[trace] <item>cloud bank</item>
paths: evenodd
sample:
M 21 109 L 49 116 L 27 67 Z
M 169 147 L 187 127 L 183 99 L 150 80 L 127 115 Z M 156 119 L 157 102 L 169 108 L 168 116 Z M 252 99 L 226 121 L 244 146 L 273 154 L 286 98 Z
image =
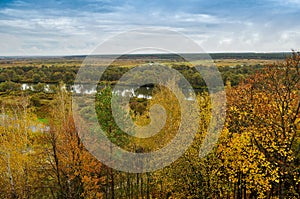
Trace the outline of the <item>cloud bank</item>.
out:
M 179 31 L 194 40 L 204 49 L 208 52 L 264 52 L 287 51 L 300 48 L 300 25 L 298 21 L 300 13 L 300 1 L 296 0 L 281 1 L 277 0 L 264 0 L 260 1 L 248 0 L 243 1 L 233 0 L 214 1 L 192 0 L 163 1 L 155 0 L 151 1 L 119 0 L 50 0 L 46 1 L 34 0 L 2 0 L 0 4 L 0 56 L 15 55 L 65 55 L 88 54 L 100 43 L 116 34 L 129 30 L 143 27 L 166 28 Z

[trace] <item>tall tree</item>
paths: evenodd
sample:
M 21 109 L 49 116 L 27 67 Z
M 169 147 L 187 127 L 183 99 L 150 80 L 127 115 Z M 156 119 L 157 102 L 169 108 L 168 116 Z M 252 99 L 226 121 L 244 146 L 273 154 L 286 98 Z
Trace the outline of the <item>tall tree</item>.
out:
M 78 132 L 75 126 L 71 111 L 70 94 L 64 90 L 60 90 L 56 95 L 56 97 L 53 102 L 53 106 L 51 116 L 49 119 L 50 130 L 46 137 L 48 141 L 48 154 L 50 158 L 49 161 L 52 167 L 50 174 L 54 179 L 56 187 L 53 191 L 55 193 L 55 197 L 60 198 L 97 198 L 102 197 L 102 186 L 104 179 L 102 173 L 102 164 L 86 150 L 80 139 Z
M 229 112 L 230 118 L 228 123 L 230 132 L 241 133 L 247 132 L 252 145 L 256 147 L 263 155 L 270 164 L 271 167 L 276 168 L 277 172 L 278 178 L 269 184 L 271 187 L 270 197 L 275 194 L 282 198 L 284 198 L 298 195 L 299 191 L 299 160 L 298 156 L 299 150 L 299 129 L 300 107 L 300 97 L 299 93 L 300 85 L 300 53 L 294 52 L 292 56 L 287 58 L 285 62 L 271 65 L 253 75 L 242 84 L 228 93 L 230 106 Z

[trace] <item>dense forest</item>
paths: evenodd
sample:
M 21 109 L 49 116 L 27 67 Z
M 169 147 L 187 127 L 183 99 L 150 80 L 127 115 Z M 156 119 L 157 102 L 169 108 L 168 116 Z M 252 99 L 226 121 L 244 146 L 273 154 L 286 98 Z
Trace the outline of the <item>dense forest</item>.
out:
M 0 103 L 1 107 L 0 120 L 0 198 L 49 198 L 66 199 L 95 198 L 115 199 L 120 198 L 191 198 L 219 198 L 250 199 L 258 198 L 279 199 L 300 197 L 300 103 L 300 53 L 294 52 L 283 61 L 268 65 L 243 65 L 218 67 L 226 86 L 227 107 L 225 125 L 218 142 L 207 156 L 199 158 L 199 149 L 206 134 L 211 117 L 211 101 L 209 93 L 204 89 L 206 86 L 200 75 L 192 66 L 170 62 L 170 66 L 180 72 L 190 83 L 194 89 L 201 89 L 197 94 L 197 104 L 200 110 L 198 122 L 199 126 L 194 142 L 181 157 L 170 165 L 154 172 L 130 173 L 115 170 L 98 161 L 85 147 L 80 138 L 79 131 L 75 125 L 72 109 L 72 95 L 67 89 L 62 89 L 62 84 L 73 85 L 79 66 L 34 66 L 4 67 L 0 69 Z M 130 102 L 130 117 L 139 125 L 149 124 L 149 113 L 152 106 L 158 104 L 164 107 L 168 116 L 165 125 L 158 134 L 148 139 L 138 139 L 126 134 L 116 125 L 111 109 L 112 89 L 117 80 L 131 68 L 111 65 L 105 72 L 100 80 L 103 85 L 95 98 L 95 108 L 99 122 L 110 139 L 126 150 L 139 153 L 157 150 L 172 140 L 180 125 L 181 117 L 180 105 L 175 95 L 166 88 L 154 85 L 152 100 L 133 98 Z M 36 83 L 34 90 L 21 90 L 21 83 Z M 44 91 L 45 84 L 54 84 L 50 92 Z M 83 109 L 85 117 L 89 118 L 90 109 Z M 84 106 L 84 101 L 79 105 Z
M 21 90 L 21 83 L 30 83 L 35 84 L 39 83 L 50 84 L 57 84 L 61 82 L 65 83 L 70 85 L 74 83 L 79 66 L 72 66 L 74 67 L 66 66 L 44 66 L 40 67 L 30 66 L 13 67 L 0 68 L 0 92 L 3 92 L 11 90 Z M 260 65 L 256 65 L 246 66 L 236 65 L 238 66 L 228 66 L 218 67 L 222 75 L 224 82 L 230 82 L 234 86 L 238 85 L 241 80 L 254 73 L 258 69 L 260 69 L 264 66 Z M 184 64 L 171 64 L 172 68 L 177 70 L 184 75 L 184 76 L 190 83 L 195 89 L 200 88 L 206 87 L 205 83 L 201 77 L 201 75 L 195 68 L 190 66 L 183 63 Z M 124 74 L 131 69 L 127 67 L 109 66 L 102 76 L 100 82 L 105 83 L 113 84 L 121 78 L 123 74 Z M 87 79 L 93 76 L 93 72 L 86 75 Z

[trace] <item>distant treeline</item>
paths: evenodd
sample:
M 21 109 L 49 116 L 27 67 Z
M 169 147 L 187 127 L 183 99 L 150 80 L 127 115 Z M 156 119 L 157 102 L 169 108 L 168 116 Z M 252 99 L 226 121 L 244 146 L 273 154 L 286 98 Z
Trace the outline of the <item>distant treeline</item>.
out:
M 209 55 L 213 58 L 211 59 L 284 59 L 287 57 L 291 56 L 291 53 L 289 52 L 281 52 L 279 53 L 214 53 Z
M 44 66 L 40 67 L 28 66 L 24 66 L 20 67 L 16 67 L 0 68 L 0 91 L 6 91 L 6 88 L 10 88 L 10 91 L 13 88 L 17 89 L 19 86 L 12 86 L 12 84 L 29 83 L 48 83 L 53 84 L 57 83 L 62 82 L 66 84 L 73 84 L 75 80 L 79 67 L 75 66 L 71 67 L 55 66 Z M 252 74 L 257 70 L 262 68 L 262 65 L 248 66 L 229 66 L 219 67 L 224 83 L 229 83 L 233 86 L 236 86 L 243 79 Z M 200 89 L 206 87 L 206 85 L 200 74 L 194 67 L 190 67 L 184 64 L 178 65 L 174 64 L 172 67 L 181 73 L 188 80 L 192 87 L 196 89 Z M 127 67 L 123 67 L 111 66 L 106 69 L 101 78 L 100 82 L 112 84 L 115 84 L 122 76 L 131 69 Z M 91 72 L 85 73 L 87 81 L 90 78 L 94 78 L 95 73 Z M 6 86 L 9 84 L 11 86 Z
M 250 52 L 248 53 L 200 53 L 178 54 L 137 54 L 119 55 L 121 56 L 117 59 L 136 60 L 150 59 L 171 60 L 181 61 L 185 60 L 188 61 L 201 59 L 205 58 L 216 59 L 284 59 L 287 57 L 291 56 L 292 53 L 288 52 L 266 53 L 258 53 Z M 90 55 L 87 57 L 98 57 L 110 59 L 112 58 L 115 59 L 117 55 Z M 81 55 L 83 56 L 67 56 L 63 58 L 65 59 L 84 59 L 88 56 Z
M 247 53 L 205 53 L 171 54 L 141 54 L 115 55 L 86 55 L 64 56 L 38 56 L 34 57 L 20 56 L 10 57 L 0 56 L 0 61 L 13 61 L 17 60 L 20 61 L 24 61 L 33 60 L 31 61 L 42 60 L 47 62 L 60 61 L 82 61 L 87 57 L 91 58 L 93 57 L 109 59 L 115 59 L 117 56 L 119 60 L 120 59 L 136 60 L 137 59 L 154 59 L 175 60 L 192 59 L 196 59 L 200 57 L 209 57 L 213 59 L 284 59 L 287 57 L 291 56 L 292 52 L 262 53 L 249 52 Z

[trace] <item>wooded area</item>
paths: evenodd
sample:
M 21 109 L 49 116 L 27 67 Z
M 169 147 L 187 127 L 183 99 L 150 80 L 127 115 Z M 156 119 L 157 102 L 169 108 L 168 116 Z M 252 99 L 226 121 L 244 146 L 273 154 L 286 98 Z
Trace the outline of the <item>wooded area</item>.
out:
M 63 82 L 67 84 L 73 84 L 78 67 L 8 67 L 0 69 L 1 112 L 0 116 L 0 198 L 55 198 L 60 199 L 101 198 L 109 199 L 126 198 L 206 198 L 219 198 L 250 199 L 258 198 L 279 199 L 300 197 L 300 104 L 300 53 L 295 52 L 283 62 L 265 66 L 250 66 L 218 67 L 226 84 L 227 105 L 226 110 L 227 115 L 224 129 L 213 151 L 203 158 L 199 158 L 199 149 L 207 130 L 211 115 L 210 95 L 204 90 L 197 94 L 198 105 L 201 111 L 199 117 L 199 128 L 194 141 L 185 154 L 169 166 L 155 172 L 139 173 L 134 174 L 118 171 L 104 165 L 88 152 L 81 141 L 73 119 L 71 93 L 59 87 L 53 92 L 48 93 L 41 89 L 33 91 L 20 91 L 19 83 L 54 83 Z M 97 93 L 95 107 L 99 122 L 110 139 L 126 150 L 140 153 L 159 149 L 170 141 L 176 133 L 180 124 L 180 105 L 173 94 L 168 89 L 156 86 L 151 100 L 139 99 L 132 99 L 130 109 L 133 120 L 140 125 L 149 124 L 149 108 L 155 104 L 161 104 L 166 110 L 168 117 L 161 132 L 149 139 L 138 139 L 123 133 L 115 123 L 111 110 L 111 103 L 113 82 L 117 80 L 130 69 L 124 67 L 110 67 L 102 78 L 106 86 Z M 203 88 L 205 84 L 195 69 L 184 65 L 175 65 L 172 67 L 184 75 L 194 88 Z

